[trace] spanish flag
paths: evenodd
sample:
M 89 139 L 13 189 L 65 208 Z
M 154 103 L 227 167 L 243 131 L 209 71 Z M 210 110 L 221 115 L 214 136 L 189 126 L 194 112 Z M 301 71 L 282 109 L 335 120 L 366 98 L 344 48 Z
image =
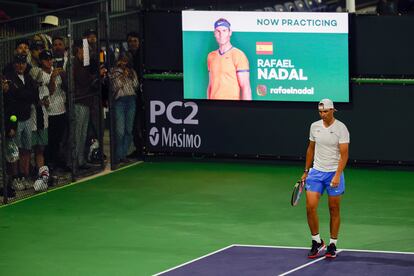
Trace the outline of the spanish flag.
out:
M 273 42 L 256 42 L 256 54 L 261 55 L 272 55 L 273 53 Z

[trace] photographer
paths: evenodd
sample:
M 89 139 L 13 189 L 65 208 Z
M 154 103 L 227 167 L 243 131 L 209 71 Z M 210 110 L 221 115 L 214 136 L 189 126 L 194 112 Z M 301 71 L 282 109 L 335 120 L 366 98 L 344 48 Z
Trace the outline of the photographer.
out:
M 115 163 L 124 162 L 128 161 L 126 158 L 129 148 L 133 138 L 133 127 L 136 109 L 136 90 L 139 84 L 137 75 L 134 69 L 129 66 L 129 57 L 125 54 L 121 54 L 115 67 L 111 69 L 109 76 L 112 91 L 114 100 L 114 105 L 116 128 L 115 127 L 116 139 L 116 146 Z
M 49 141 L 48 130 L 49 124 L 48 111 L 50 108 L 50 103 L 51 89 L 54 93 L 55 87 L 52 85 L 55 83 L 50 83 L 50 79 L 53 77 L 52 68 L 52 55 L 50 50 L 44 50 L 39 53 L 39 61 L 40 69 L 36 79 L 39 85 L 39 96 L 37 104 L 34 105 L 32 116 L 32 147 L 35 153 L 35 161 L 38 172 L 38 177 L 34 185 L 35 191 L 42 191 L 46 190 L 48 186 L 49 170 L 48 166 L 46 166 L 44 151 Z M 56 70 L 55 75 L 58 75 L 60 70 Z
M 15 190 L 22 190 L 25 188 L 19 181 L 17 177 L 18 175 L 18 166 L 19 152 L 15 141 L 17 126 L 16 116 L 14 113 L 16 104 L 12 97 L 10 97 L 10 93 L 8 93 L 11 82 L 10 80 L 3 78 L 1 80 L 2 90 L 4 97 L 4 111 L 5 125 L 6 147 L 5 160 L 6 158 L 7 173 L 10 177 L 11 185 L 7 185 L 7 193 L 8 197 L 15 197 Z M 0 193 L 2 196 L 3 189 L 1 189 Z
M 9 84 L 3 87 L 5 92 L 9 100 L 15 103 L 13 112 L 17 118 L 16 143 L 19 149 L 19 164 L 21 177 L 20 182 L 26 188 L 32 187 L 32 184 L 29 180 L 30 166 L 30 160 L 32 145 L 32 122 L 31 118 L 32 106 L 38 104 L 39 94 L 38 88 L 32 77 L 27 72 L 27 56 L 18 54 L 14 56 L 13 63 L 14 67 L 14 71 L 7 72 L 5 75 L 5 79 L 10 80 Z
M 62 67 L 55 67 L 51 64 L 55 64 L 51 51 L 45 50 L 39 56 L 40 59 L 42 72 L 40 81 L 41 85 L 39 89 L 40 94 L 43 95 L 48 96 L 48 105 L 46 110 L 48 115 L 48 144 L 46 148 L 46 156 L 47 164 L 52 167 L 64 167 L 62 159 L 60 155 L 61 149 L 60 144 L 63 140 L 63 136 L 66 130 L 67 125 L 66 110 L 66 98 L 67 82 L 66 73 Z

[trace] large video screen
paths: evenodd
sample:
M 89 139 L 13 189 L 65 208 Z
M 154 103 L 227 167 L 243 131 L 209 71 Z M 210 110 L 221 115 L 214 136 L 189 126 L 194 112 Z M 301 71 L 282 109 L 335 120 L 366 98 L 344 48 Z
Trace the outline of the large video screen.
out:
M 184 99 L 235 100 L 286 101 L 316 102 L 324 98 L 329 98 L 336 102 L 349 102 L 348 27 L 348 13 L 308 13 L 204 11 L 182 11 L 183 49 Z

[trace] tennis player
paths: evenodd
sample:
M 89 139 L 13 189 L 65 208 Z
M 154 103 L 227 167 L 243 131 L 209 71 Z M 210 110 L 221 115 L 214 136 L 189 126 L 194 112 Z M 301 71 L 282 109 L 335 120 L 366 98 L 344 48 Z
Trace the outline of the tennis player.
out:
M 250 83 L 249 63 L 245 54 L 240 50 L 232 46 L 230 41 L 232 33 L 229 22 L 223 18 L 219 18 L 214 24 L 214 35 L 220 49 L 210 52 L 207 58 L 207 62 L 209 74 L 209 82 L 207 90 L 207 99 L 230 100 L 251 100 L 252 98 Z
M 326 258 L 336 258 L 336 247 L 340 224 L 340 204 L 342 195 L 345 190 L 345 181 L 343 171 L 347 164 L 350 138 L 346 125 L 333 117 L 336 110 L 333 103 L 330 99 L 324 99 L 319 102 L 318 108 L 321 120 L 315 122 L 311 125 L 310 130 L 309 143 L 306 154 L 306 166 L 301 179 L 306 182 L 306 202 L 307 218 L 312 237 L 312 247 L 308 254 L 308 258 L 316 258 L 325 247 L 325 243 L 321 238 L 319 232 L 319 223 L 317 209 L 321 195 L 326 191 L 328 195 L 328 202 L 330 214 L 330 240 L 325 253 Z

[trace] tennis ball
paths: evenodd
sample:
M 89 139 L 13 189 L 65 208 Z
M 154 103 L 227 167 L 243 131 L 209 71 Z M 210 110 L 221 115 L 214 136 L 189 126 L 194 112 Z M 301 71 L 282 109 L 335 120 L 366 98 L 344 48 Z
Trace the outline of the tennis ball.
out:
M 10 118 L 11 123 L 12 122 L 16 122 L 17 120 L 17 116 L 15 115 L 11 115 Z

